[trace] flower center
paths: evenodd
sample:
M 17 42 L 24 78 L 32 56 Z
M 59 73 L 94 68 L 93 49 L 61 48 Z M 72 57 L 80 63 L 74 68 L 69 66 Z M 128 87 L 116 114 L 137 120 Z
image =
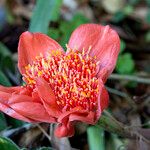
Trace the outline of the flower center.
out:
M 51 87 L 56 97 L 56 101 L 59 107 L 66 110 L 69 110 L 77 106 L 81 106 L 83 109 L 90 110 L 94 111 L 96 109 L 97 105 L 97 100 L 99 88 L 98 85 L 98 79 L 95 77 L 96 73 L 96 63 L 94 58 L 89 56 L 88 54 L 84 54 L 84 49 L 82 52 L 70 50 L 67 54 L 63 54 L 62 52 L 56 50 L 49 54 L 45 57 L 41 55 L 37 57 L 33 63 L 28 65 L 25 67 L 26 71 L 27 72 L 23 76 L 24 81 L 28 84 L 25 86 L 31 87 L 29 88 L 35 89 L 36 79 L 37 77 L 41 77 L 45 79 Z

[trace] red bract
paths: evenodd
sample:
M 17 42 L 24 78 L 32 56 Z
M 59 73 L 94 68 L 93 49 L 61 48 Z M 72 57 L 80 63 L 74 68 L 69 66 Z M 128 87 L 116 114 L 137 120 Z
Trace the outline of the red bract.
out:
M 65 52 L 58 43 L 42 33 L 36 33 L 24 32 L 20 37 L 18 49 L 18 67 L 27 85 L 15 87 L 6 87 L 0 86 L 0 110 L 13 117 L 28 122 L 38 122 L 59 123 L 59 124 L 55 131 L 55 135 L 58 137 L 72 136 L 74 133 L 74 121 L 80 121 L 91 124 L 95 124 L 102 112 L 108 105 L 108 94 L 104 86 L 105 81 L 114 69 L 119 51 L 120 45 L 120 41 L 117 33 L 108 26 L 104 26 L 93 24 L 85 24 L 77 28 L 72 34 L 68 44 L 66 52 Z

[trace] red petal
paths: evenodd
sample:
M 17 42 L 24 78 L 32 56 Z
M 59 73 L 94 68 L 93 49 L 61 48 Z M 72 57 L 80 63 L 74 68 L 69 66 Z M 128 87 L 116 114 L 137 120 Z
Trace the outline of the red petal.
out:
M 81 113 L 80 115 L 80 113 L 76 113 L 70 114 L 69 119 L 69 121 L 72 121 L 70 122 L 75 121 L 79 121 L 89 124 L 95 124 L 95 115 L 96 117 L 95 112 L 90 111 L 88 114 L 89 115 L 85 115 Z
M 0 91 L 0 103 L 7 104 L 8 104 L 9 97 L 11 97 L 11 94 L 9 93 L 4 92 Z
M 98 103 L 98 107 L 96 115 L 96 120 L 98 120 L 103 110 L 108 107 L 109 100 L 109 96 L 107 90 L 106 90 L 104 85 L 101 79 L 99 77 L 99 90 Z
M 49 114 L 50 115 L 54 117 L 56 117 L 60 116 L 61 113 L 56 102 L 56 98 L 51 88 L 45 80 L 41 78 L 38 78 L 37 80 L 37 84 L 36 84 L 39 95 L 41 97 L 43 104 L 45 108 Z
M 36 57 L 40 55 L 40 53 L 44 55 L 47 53 L 45 52 L 51 52 L 53 50 L 59 50 L 63 51 L 60 45 L 55 41 L 49 37 L 41 33 L 31 33 L 27 31 L 28 32 L 24 32 L 20 37 L 18 48 L 18 66 L 21 73 L 23 74 L 25 70 L 24 67 L 33 61 Z
M 69 47 L 73 49 L 75 48 L 79 50 L 80 51 L 82 51 L 83 47 L 85 49 L 85 53 L 87 52 L 90 46 L 91 46 L 90 56 L 96 56 L 96 60 L 99 61 L 100 61 L 99 68 L 100 72 L 104 67 L 107 70 L 104 74 L 100 73 L 101 76 L 102 74 L 101 78 L 107 78 L 113 70 L 115 66 L 119 51 L 120 47 L 120 42 L 118 34 L 108 26 L 103 26 L 95 24 L 86 24 L 78 27 L 73 33 L 69 41 Z
M 5 87 L 0 85 L 0 91 L 10 93 L 15 93 L 13 92 L 18 93 L 22 90 L 22 87 L 21 86 L 13 87 Z
M 87 114 L 88 116 L 88 112 L 85 110 L 84 110 L 79 106 L 80 107 L 76 107 L 70 110 L 71 111 L 66 111 L 61 114 L 58 119 L 58 122 L 62 123 L 63 121 L 64 123 L 64 119 L 65 120 L 70 117 L 68 116 L 71 114 L 78 113 L 86 116 Z
M 40 122 L 48 122 L 50 123 L 55 122 L 55 119 L 49 116 L 45 110 L 42 104 L 34 102 L 21 102 L 19 103 L 11 104 L 10 107 L 20 114 L 21 114 L 26 117 L 36 120 Z
M 20 91 L 17 89 L 22 89 L 24 92 L 24 88 L 17 87 L 13 87 L 9 88 L 3 87 L 1 85 L 0 90 L 0 110 L 9 115 L 15 118 L 26 121 L 30 122 L 35 120 L 39 122 L 39 121 L 50 122 L 55 122 L 55 119 L 48 115 L 45 110 L 43 105 L 39 103 L 33 101 L 36 101 L 31 97 L 27 95 L 19 94 L 23 91 L 20 90 Z
M 73 125 L 69 122 L 66 124 L 67 123 L 63 124 L 59 124 L 57 128 L 56 126 L 55 132 L 55 136 L 57 136 L 59 138 L 66 137 L 70 137 L 74 135 L 74 129 Z
M 0 103 L 0 111 L 1 111 L 10 116 L 17 119 L 27 122 L 38 122 L 34 120 L 33 120 L 23 116 L 24 115 L 22 115 L 18 113 L 14 110 L 8 106 L 4 104 Z

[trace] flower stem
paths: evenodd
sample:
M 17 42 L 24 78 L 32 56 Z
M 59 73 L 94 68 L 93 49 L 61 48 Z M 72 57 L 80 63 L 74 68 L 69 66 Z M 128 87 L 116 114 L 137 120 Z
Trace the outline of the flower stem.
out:
M 146 135 L 144 135 L 143 131 L 142 133 L 143 129 L 139 129 L 137 130 L 133 129 L 128 126 L 126 126 L 120 122 L 116 120 L 113 116 L 107 115 L 102 115 L 100 119 L 97 124 L 97 126 L 104 128 L 106 131 L 117 134 L 120 136 L 128 138 L 134 138 L 132 139 L 142 138 L 145 142 L 150 143 L 149 138 L 150 140 L 150 137 Z

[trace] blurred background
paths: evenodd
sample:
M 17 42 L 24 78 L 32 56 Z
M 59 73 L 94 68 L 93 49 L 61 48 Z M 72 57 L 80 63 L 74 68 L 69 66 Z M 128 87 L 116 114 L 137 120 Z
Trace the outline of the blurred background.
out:
M 104 129 L 96 126 L 90 126 L 83 124 L 77 124 L 75 136 L 70 138 L 58 139 L 52 136 L 50 140 L 45 133 L 53 132 L 53 124 L 50 129 L 48 124 L 41 124 L 38 126 L 25 123 L 9 117 L 0 112 L 0 150 L 10 150 L 10 146 L 13 150 L 22 149 L 20 148 L 29 149 L 42 150 L 57 149 L 68 150 L 72 149 L 91 150 L 149 150 L 150 130 L 149 131 L 150 123 L 150 73 L 150 0 L 0 0 L 0 84 L 7 86 L 14 86 L 22 84 L 22 79 L 17 67 L 17 49 L 19 38 L 22 32 L 28 30 L 32 32 L 43 32 L 57 41 L 65 48 L 72 31 L 81 24 L 88 23 L 95 23 L 104 25 L 109 24 L 112 28 L 118 32 L 121 40 L 121 49 L 115 70 L 107 82 L 106 86 L 110 94 L 110 104 L 107 111 L 115 118 L 124 124 L 129 126 L 131 134 L 134 132 L 138 135 L 136 139 L 126 138 L 110 132 L 104 131 Z M 15 145 L 10 139 L 17 143 Z

